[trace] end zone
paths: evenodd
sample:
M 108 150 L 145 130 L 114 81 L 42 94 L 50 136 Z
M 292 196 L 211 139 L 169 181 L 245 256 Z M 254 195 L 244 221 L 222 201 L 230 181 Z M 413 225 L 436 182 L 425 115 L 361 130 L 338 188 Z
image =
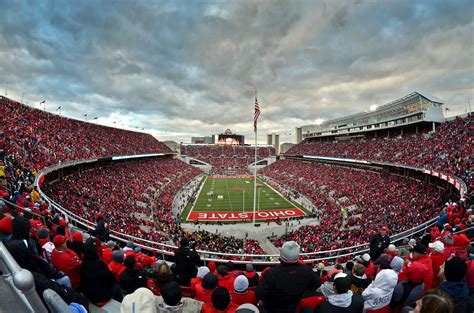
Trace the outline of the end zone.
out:
M 189 221 L 243 221 L 247 222 L 253 220 L 253 212 L 199 212 L 191 211 L 187 219 Z M 290 208 L 286 209 L 261 210 L 256 213 L 256 220 L 263 220 L 280 218 L 281 219 L 285 219 L 295 217 L 304 216 L 306 215 L 301 209 L 297 208 Z

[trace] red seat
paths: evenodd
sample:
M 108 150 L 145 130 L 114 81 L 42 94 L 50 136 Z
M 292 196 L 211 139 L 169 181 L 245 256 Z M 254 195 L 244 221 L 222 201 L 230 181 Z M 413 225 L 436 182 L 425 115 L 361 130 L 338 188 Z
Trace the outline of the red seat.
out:
M 373 310 L 367 310 L 366 313 L 388 313 L 392 312 L 390 310 L 390 305 L 388 305 L 384 307 L 379 309 Z
M 325 297 L 323 296 L 311 296 L 313 297 L 304 298 L 300 300 L 297 310 L 297 312 L 304 308 L 309 308 L 314 311 L 320 303 L 324 302 L 325 301 Z
M 188 297 L 193 298 L 195 297 L 195 290 L 191 289 L 191 287 L 185 286 L 180 286 L 182 292 L 182 296 L 184 297 Z

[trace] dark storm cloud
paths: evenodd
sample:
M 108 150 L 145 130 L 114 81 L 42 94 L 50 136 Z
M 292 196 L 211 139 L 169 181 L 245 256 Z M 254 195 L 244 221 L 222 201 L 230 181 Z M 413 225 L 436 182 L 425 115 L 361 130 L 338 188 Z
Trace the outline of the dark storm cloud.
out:
M 33 105 L 46 97 L 49 111 L 62 104 L 64 114 L 75 117 L 85 114 L 99 116 L 102 123 L 144 128 L 163 139 L 188 140 L 191 135 L 219 133 L 228 127 L 251 137 L 254 89 L 258 87 L 258 96 L 262 111 L 260 133 L 281 132 L 283 141 L 291 140 L 294 127 L 365 110 L 374 104 L 383 104 L 415 91 L 425 91 L 443 100 L 453 113 L 462 113 L 467 99 L 472 99 L 474 75 L 473 52 L 473 5 L 468 1 L 295 1 L 78 1 L 74 2 L 56 1 L 0 1 L 3 13 L 0 23 L 0 66 L 2 88 L 8 86 L 9 95 L 19 99 L 24 91 L 26 101 Z

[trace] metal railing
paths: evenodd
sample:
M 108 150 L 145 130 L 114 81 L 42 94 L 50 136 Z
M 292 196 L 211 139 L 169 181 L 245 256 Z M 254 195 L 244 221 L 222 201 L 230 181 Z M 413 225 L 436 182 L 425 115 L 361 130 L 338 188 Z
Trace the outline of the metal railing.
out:
M 31 312 L 45 313 L 48 312 L 45 307 L 35 289 L 34 277 L 30 271 L 21 268 L 15 260 L 2 242 L 0 242 L 0 269 L 6 282 L 27 310 Z
M 211 251 L 197 250 L 204 262 L 210 261 L 221 262 L 226 262 L 232 258 L 234 263 L 239 264 L 245 264 L 251 262 L 257 265 L 271 265 L 279 263 L 278 258 L 279 254 L 241 254 L 214 252 Z M 49 203 L 51 207 L 62 215 L 67 220 L 77 227 L 89 230 L 93 230 L 97 224 L 71 212 L 54 201 L 45 194 L 37 183 L 41 176 L 64 167 L 80 164 L 80 161 L 74 161 L 46 168 L 39 172 L 35 181 L 35 185 L 43 198 Z M 311 263 L 325 260 L 337 262 L 339 259 L 362 254 L 370 250 L 367 243 L 337 249 L 304 253 L 299 254 L 304 262 Z M 164 257 L 166 255 L 173 256 L 177 246 L 149 240 L 121 233 L 111 229 L 111 237 L 116 240 L 125 243 L 128 241 L 132 241 L 138 246 L 144 249 L 158 253 Z M 433 218 L 412 228 L 396 234 L 390 237 L 392 242 L 398 242 L 406 238 L 410 238 L 435 224 L 437 218 Z M 87 160 L 89 164 L 95 160 Z M 242 260 L 235 260 L 236 257 Z

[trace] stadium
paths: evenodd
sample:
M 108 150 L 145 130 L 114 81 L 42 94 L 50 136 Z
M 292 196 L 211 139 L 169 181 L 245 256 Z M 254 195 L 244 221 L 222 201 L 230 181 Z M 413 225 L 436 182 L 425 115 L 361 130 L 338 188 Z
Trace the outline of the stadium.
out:
M 294 111 L 306 118 L 285 119 L 294 113 L 285 107 L 266 107 L 255 89 L 247 92 L 246 106 L 213 107 L 203 116 L 210 121 L 201 131 L 200 108 L 194 110 L 179 109 L 174 113 L 183 125 L 170 122 L 171 132 L 190 134 L 191 140 L 166 140 L 168 132 L 159 135 L 137 123 L 139 114 L 151 117 L 155 112 L 137 107 L 122 115 L 138 117 L 123 120 L 92 118 L 85 107 L 91 103 L 53 100 L 55 109 L 45 109 L 49 99 L 28 103 L 23 97 L 36 89 L 18 93 L 9 82 L 0 98 L 0 150 L 0 230 L 1 312 L 412 312 L 426 312 L 429 301 L 442 312 L 474 312 L 474 287 L 473 134 L 474 118 L 468 101 L 464 111 L 450 112 L 453 104 L 421 91 L 409 92 L 392 84 L 389 99 L 384 86 L 377 96 L 378 102 L 362 97 L 363 109 L 331 108 L 323 119 L 306 105 Z M 280 145 L 279 137 L 272 129 L 291 129 L 291 142 Z M 267 131 L 267 144 L 262 144 L 260 130 Z M 188 89 L 185 99 L 192 103 L 196 98 Z M 159 107 L 159 112 L 173 111 L 172 105 Z M 282 120 L 296 122 L 276 128 Z M 249 111 L 241 122 L 238 111 Z M 51 98 L 61 99 L 58 93 L 51 91 Z M 120 96 L 118 92 L 104 103 Z M 0 62 L 2 72 L 9 70 Z M 116 108 L 122 100 L 109 105 Z M 9 50 L 0 44 L 0 52 Z

